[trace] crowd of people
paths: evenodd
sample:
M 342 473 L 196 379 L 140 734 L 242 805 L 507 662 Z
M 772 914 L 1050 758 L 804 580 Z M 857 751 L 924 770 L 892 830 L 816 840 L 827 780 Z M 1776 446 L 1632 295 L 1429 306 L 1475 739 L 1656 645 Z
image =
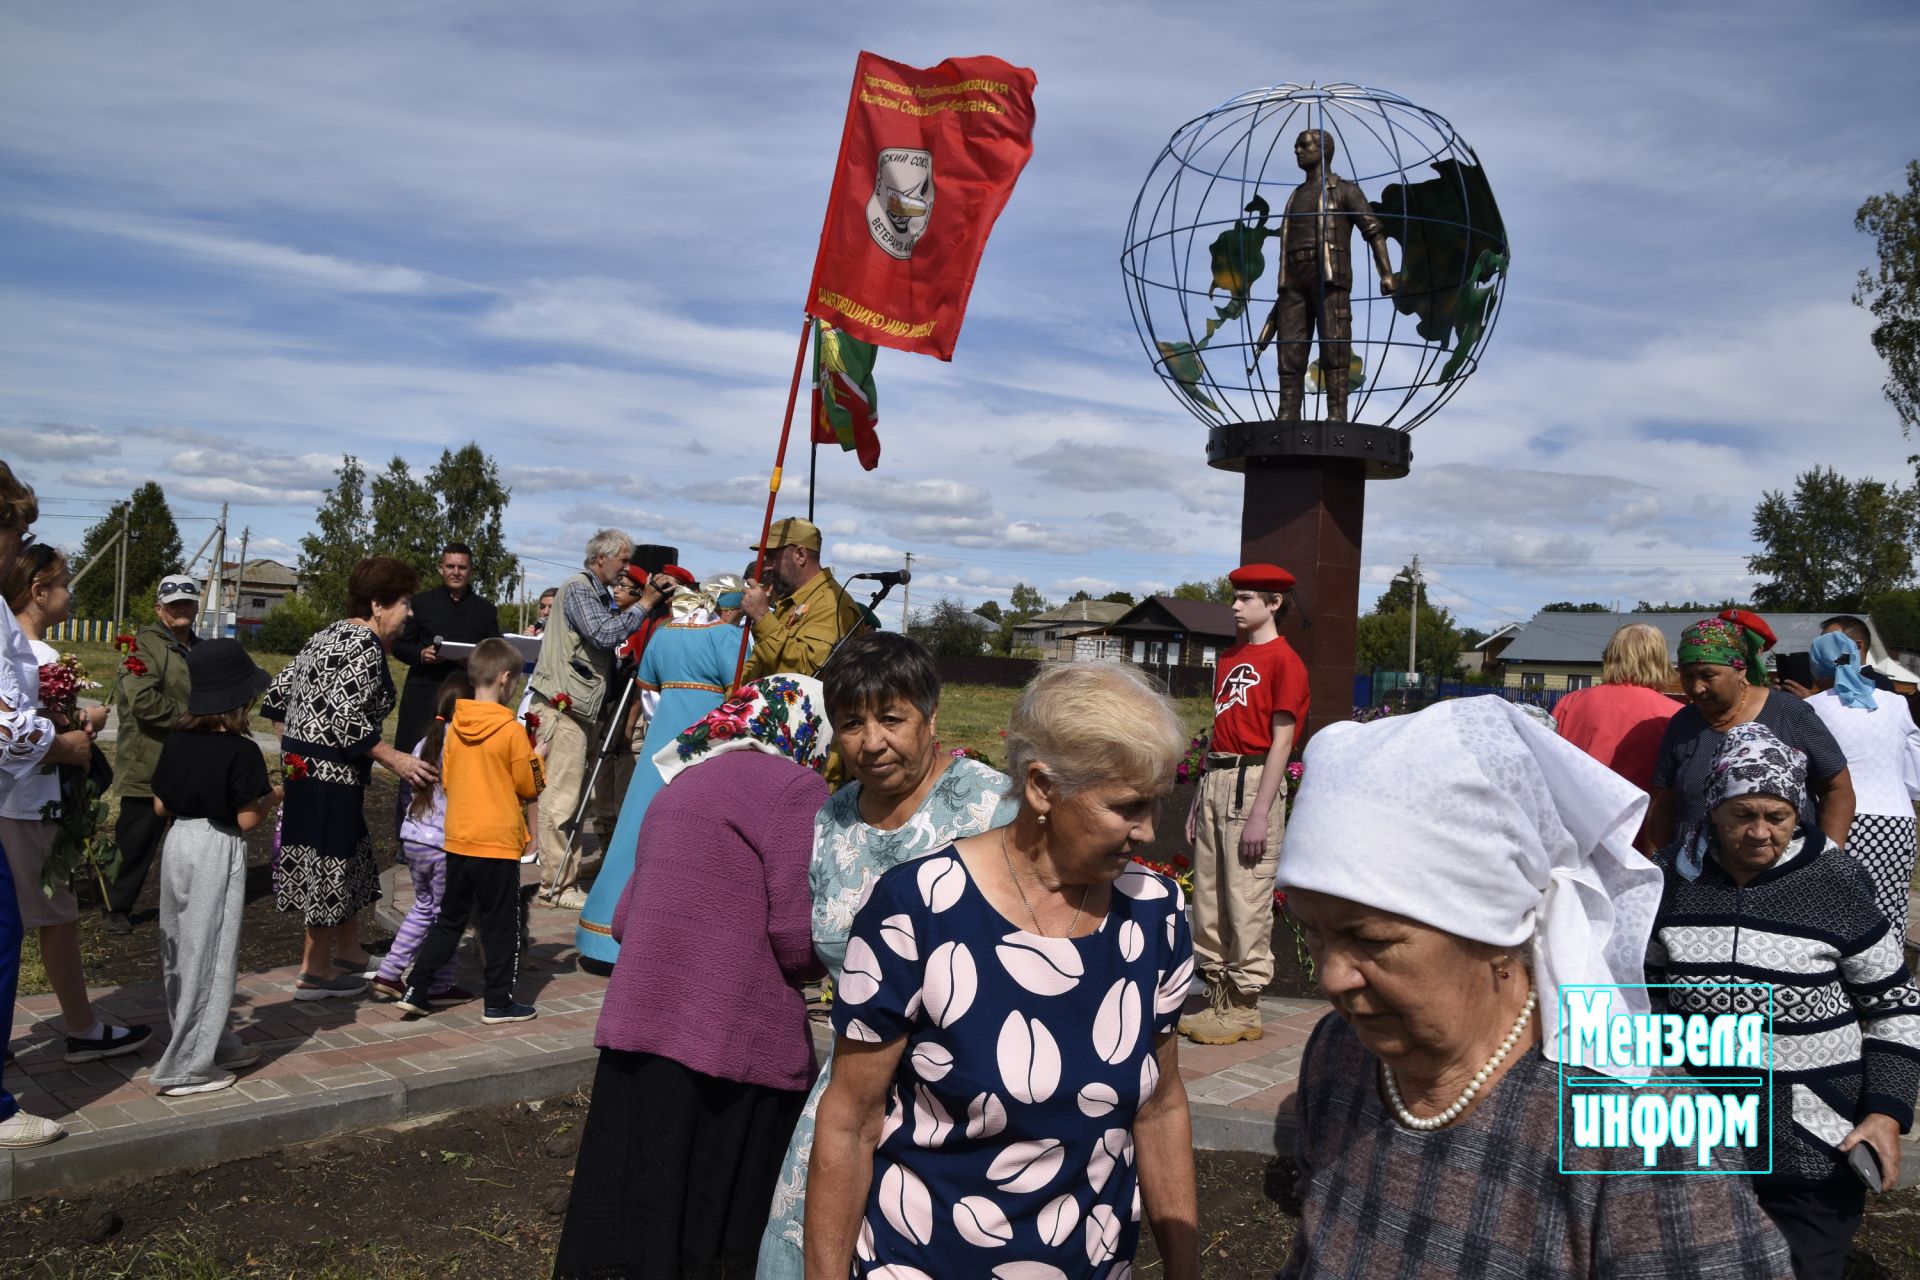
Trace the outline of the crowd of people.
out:
M 1210 751 L 1187 813 L 1192 891 L 1141 864 L 1188 743 L 1175 705 L 1127 663 L 1044 663 L 1010 713 L 1004 771 L 941 744 L 938 664 L 913 638 L 878 629 L 820 562 L 820 530 L 795 517 L 775 522 L 747 573 L 696 576 L 611 529 L 588 541 L 580 570 L 541 598 L 533 667 L 471 583 L 472 551 L 446 546 L 431 591 L 406 564 L 376 555 L 352 571 L 345 610 L 270 681 L 234 641 L 194 639 L 192 580 L 167 578 L 123 689 L 115 787 L 128 859 L 104 906 L 118 922 L 157 866 L 169 1030 L 151 1082 L 169 1096 L 224 1089 L 256 1057 L 230 1026 L 248 832 L 279 817 L 274 899 L 306 924 L 294 998 L 379 997 L 414 1017 L 475 996 L 456 985 L 455 948 L 471 924 L 481 943 L 485 1023 L 536 1017 L 518 990 L 530 897 L 579 917 L 580 955 L 608 966 L 593 1091 L 554 1269 L 556 1276 L 1127 1276 L 1145 1224 L 1170 1278 L 1201 1273 L 1193 1137 L 1179 1048 L 1261 1038 L 1277 896 L 1304 939 L 1330 1007 L 1300 1057 L 1296 1123 L 1301 1220 L 1283 1276 L 1840 1276 L 1869 1191 L 1894 1187 L 1920 1084 L 1920 1000 L 1903 953 L 1920 792 L 1920 728 L 1871 659 L 1865 624 L 1840 616 L 1812 646 L 1806 687 L 1771 677 L 1767 620 L 1739 609 L 1692 623 L 1672 652 L 1658 628 L 1626 626 L 1607 645 L 1601 682 L 1540 714 L 1490 695 L 1366 723 L 1312 721 L 1306 667 L 1283 637 L 1293 577 L 1270 563 L 1233 571 L 1236 643 L 1217 660 Z M 1772 992 L 1766 1154 L 1690 1178 L 1621 1152 L 1565 1145 L 1563 988 L 1608 986 L 1631 1011 L 1708 1018 L 1751 1011 L 1751 983 Z M 0 463 L 0 577 L 9 605 L 0 678 L 0 998 L 11 1001 L 23 926 L 37 927 L 73 1062 L 144 1049 L 153 1030 L 100 1023 L 86 1001 L 71 892 L 40 887 L 48 851 L 47 765 L 88 768 L 101 717 L 41 705 L 39 671 L 57 657 L 38 637 L 67 610 L 65 559 L 32 543 L 33 493 Z M 359 918 L 380 892 L 366 794 L 376 765 L 401 781 L 394 819 L 415 902 L 382 960 L 369 956 Z M 59 1135 L 0 1090 L 0 1146 L 26 1146 Z M 816 1061 L 806 991 L 830 992 L 832 1051 Z M 256 702 L 278 738 L 284 781 L 276 784 L 248 727 Z M 1288 764 L 1311 728 L 1296 795 Z

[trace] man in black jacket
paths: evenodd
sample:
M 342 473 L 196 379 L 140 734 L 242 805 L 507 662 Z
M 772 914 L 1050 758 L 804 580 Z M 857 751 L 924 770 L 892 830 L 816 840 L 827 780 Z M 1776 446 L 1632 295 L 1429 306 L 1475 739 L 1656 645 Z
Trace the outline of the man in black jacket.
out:
M 468 590 L 472 574 L 472 551 L 466 544 L 450 543 L 442 553 L 439 567 L 443 585 L 417 594 L 412 599 L 412 616 L 393 645 L 392 653 L 410 668 L 402 690 L 393 746 L 403 752 L 410 752 L 425 735 L 443 681 L 461 664 L 443 655 L 436 640 L 474 644 L 484 639 L 501 635 L 496 606 Z

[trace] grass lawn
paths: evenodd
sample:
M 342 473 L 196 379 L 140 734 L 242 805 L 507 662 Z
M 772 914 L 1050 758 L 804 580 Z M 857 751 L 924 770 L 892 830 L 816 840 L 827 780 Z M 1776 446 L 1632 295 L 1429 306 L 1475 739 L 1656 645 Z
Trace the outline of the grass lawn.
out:
M 1006 747 L 1001 735 L 1020 692 L 1018 688 L 971 685 L 947 685 L 942 691 L 938 720 L 939 738 L 947 748 L 972 747 L 984 753 L 997 768 L 1006 764 Z M 1213 714 L 1211 700 L 1204 698 L 1175 699 L 1184 726 L 1189 736 L 1197 735 L 1210 725 Z

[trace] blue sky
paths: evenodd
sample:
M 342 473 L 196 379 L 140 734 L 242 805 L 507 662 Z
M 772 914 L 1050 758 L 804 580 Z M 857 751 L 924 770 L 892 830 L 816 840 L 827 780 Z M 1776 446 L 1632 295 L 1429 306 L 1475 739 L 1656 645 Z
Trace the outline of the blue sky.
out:
M 0 71 L 0 450 L 48 499 L 47 537 L 76 541 L 84 513 L 156 476 L 183 517 L 211 517 L 226 500 L 261 552 L 289 559 L 342 453 L 428 465 L 443 447 L 477 438 L 515 486 L 507 532 L 539 579 L 559 576 L 600 524 L 674 544 L 696 570 L 737 569 L 756 530 L 855 53 L 863 47 L 912 64 L 988 52 L 1037 72 L 1035 154 L 987 250 L 954 363 L 881 353 L 882 469 L 823 452 L 817 512 L 842 573 L 916 560 L 915 601 L 946 591 L 975 604 L 1026 580 L 1048 592 L 1162 589 L 1237 562 L 1238 480 L 1204 466 L 1205 433 L 1150 372 L 1129 320 L 1117 265 L 1127 213 L 1160 148 L 1179 123 L 1239 92 L 1283 81 L 1346 80 L 1390 89 L 1449 117 L 1487 166 L 1515 252 L 1504 310 L 1479 374 L 1416 437 L 1413 475 L 1369 487 L 1364 604 L 1416 550 L 1460 618 L 1486 627 L 1554 599 L 1710 598 L 1743 591 L 1753 502 L 1816 463 L 1906 483 L 1913 472 L 1850 286 L 1872 251 L 1851 220 L 1863 197 L 1898 186 L 1920 116 L 1920 15 L 1908 4 L 1519 5 L 967 4 L 888 9 L 721 3 L 674 7 L 583 2 L 560 5 L 400 3 L 8 6 Z M 796 450 L 782 512 L 804 509 L 804 451 Z M 189 549 L 211 527 L 186 521 Z

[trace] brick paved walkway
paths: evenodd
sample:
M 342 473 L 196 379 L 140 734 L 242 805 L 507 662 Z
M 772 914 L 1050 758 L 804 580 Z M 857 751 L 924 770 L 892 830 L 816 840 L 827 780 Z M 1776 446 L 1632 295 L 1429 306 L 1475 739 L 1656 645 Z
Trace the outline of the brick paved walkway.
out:
M 60 1121 L 69 1135 L 44 1149 L 0 1155 L 0 1200 L 124 1174 L 156 1171 L 197 1158 L 223 1158 L 453 1107 L 548 1095 L 591 1079 L 592 1039 L 605 982 L 574 965 L 574 914 L 535 907 L 530 961 L 517 990 L 541 1010 L 535 1022 L 491 1027 L 481 1024 L 478 1000 L 409 1021 L 390 1005 L 365 998 L 300 1002 L 291 996 L 297 965 L 241 975 L 236 998 L 237 1032 L 264 1053 L 231 1090 L 179 1099 L 161 1098 L 146 1081 L 167 1027 L 159 981 L 96 990 L 95 1005 L 111 1021 L 154 1023 L 156 1046 L 134 1055 L 81 1065 L 65 1064 L 55 1001 L 49 994 L 22 998 L 13 1011 L 10 1045 L 17 1059 L 5 1078 L 24 1110 Z M 1270 1151 L 1283 1107 L 1288 1112 L 1300 1050 L 1324 1006 L 1306 1001 L 1267 1000 L 1265 1039 L 1221 1047 L 1182 1045 L 1182 1073 L 1195 1106 L 1197 1146 Z M 406 911 L 411 896 L 405 875 L 388 874 L 383 915 Z M 470 935 L 459 956 L 462 986 L 479 989 L 478 954 Z M 199 1128 L 215 1118 L 221 1123 L 216 1145 Z

